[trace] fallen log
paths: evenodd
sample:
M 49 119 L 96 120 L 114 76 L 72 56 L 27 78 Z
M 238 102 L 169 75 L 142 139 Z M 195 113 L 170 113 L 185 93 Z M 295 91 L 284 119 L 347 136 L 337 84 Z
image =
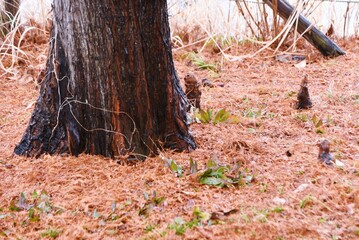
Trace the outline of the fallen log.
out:
M 300 15 L 298 21 L 297 31 L 301 34 L 304 33 L 303 37 L 311 44 L 317 49 L 325 56 L 335 57 L 341 55 L 347 54 L 324 34 L 309 22 L 311 21 L 307 20 L 304 16 Z M 277 0 L 277 2 L 272 0 L 264 0 L 265 3 L 279 14 L 279 16 L 285 20 L 287 20 L 294 11 L 294 7 L 289 3 L 285 0 Z

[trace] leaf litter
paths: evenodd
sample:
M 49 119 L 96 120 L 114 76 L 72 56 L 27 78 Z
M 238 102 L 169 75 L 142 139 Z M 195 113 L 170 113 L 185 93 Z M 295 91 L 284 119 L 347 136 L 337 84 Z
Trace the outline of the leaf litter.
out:
M 216 75 L 195 66 L 189 66 L 180 56 L 187 52 L 177 51 L 174 55 L 177 71 L 183 85 L 183 77 L 189 72 L 193 72 L 201 79 L 206 78 L 213 82 L 223 82 L 223 87 L 203 88 L 201 103 L 203 121 L 193 122 L 190 128 L 198 144 L 198 149 L 189 153 L 161 152 L 167 162 L 156 156 L 132 165 L 120 165 L 112 160 L 97 156 L 82 155 L 77 158 L 69 156 L 43 156 L 35 160 L 14 156 L 12 152 L 25 130 L 39 91 L 36 79 L 43 69 L 44 59 L 48 45 L 37 43 L 36 48 L 25 48 L 24 52 L 29 52 L 29 59 L 26 63 L 18 62 L 11 73 L 0 72 L 4 76 L 0 84 L 0 175 L 0 235 L 4 237 L 34 239 L 49 237 L 61 239 L 77 238 L 92 239 L 182 239 L 304 239 L 329 238 L 352 239 L 358 237 L 359 227 L 359 107 L 357 97 L 359 92 L 357 63 L 359 59 L 358 38 L 338 42 L 347 50 L 347 55 L 333 59 L 324 59 L 310 47 L 306 48 L 306 66 L 297 69 L 292 62 L 279 62 L 268 53 L 238 62 L 222 62 L 220 56 L 207 52 L 201 52 L 200 59 L 211 59 L 211 64 L 221 62 L 221 66 L 213 66 L 220 70 Z M 309 74 L 311 81 L 310 88 L 313 107 L 309 110 L 295 110 L 297 88 L 304 74 Z M 317 141 L 323 138 L 330 140 L 333 159 L 340 167 L 330 168 L 318 161 Z M 253 46 L 242 45 L 235 54 L 246 54 L 254 51 Z M 239 174 L 244 184 L 234 184 L 230 181 Z M 206 184 L 200 184 L 201 174 L 207 176 Z M 226 183 L 232 186 L 227 188 L 217 187 Z M 298 120 L 306 115 L 307 121 Z M 236 121 L 228 121 L 234 116 Z

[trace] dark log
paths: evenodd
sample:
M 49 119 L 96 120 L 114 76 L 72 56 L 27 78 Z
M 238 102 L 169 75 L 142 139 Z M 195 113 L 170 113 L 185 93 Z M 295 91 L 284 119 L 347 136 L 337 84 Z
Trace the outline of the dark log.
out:
M 297 30 L 300 34 L 304 33 L 303 37 L 316 48 L 325 56 L 335 57 L 341 55 L 345 55 L 345 52 L 340 48 L 324 34 L 320 31 L 307 20 L 304 16 L 300 15 L 298 21 L 298 26 Z M 281 17 L 286 21 L 294 11 L 294 7 L 289 3 L 285 0 L 277 0 L 277 7 L 278 7 L 277 11 L 280 17 Z M 273 9 L 276 5 L 274 4 L 275 0 L 263 0 L 267 5 Z M 305 33 L 303 32 L 308 31 Z
M 165 147 L 181 150 L 194 149 L 196 145 L 188 130 L 186 122 L 186 112 L 187 102 L 175 71 L 172 57 L 166 0 L 151 1 L 133 0 L 96 0 L 88 1 L 56 0 L 53 7 L 54 13 L 46 78 L 42 84 L 39 97 L 29 124 L 22 139 L 13 152 L 19 155 L 38 157 L 42 153 L 56 154 L 69 153 L 76 156 L 81 153 L 101 155 L 108 157 L 123 155 L 133 155 L 139 159 L 145 156 L 158 153 L 158 149 Z

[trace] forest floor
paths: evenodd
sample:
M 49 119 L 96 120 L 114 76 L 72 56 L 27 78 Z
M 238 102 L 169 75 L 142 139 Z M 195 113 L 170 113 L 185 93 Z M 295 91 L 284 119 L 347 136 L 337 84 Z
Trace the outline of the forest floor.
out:
M 346 55 L 331 59 L 324 58 L 308 45 L 299 51 L 307 57 L 306 65 L 277 61 L 268 49 L 257 56 L 236 61 L 224 61 L 222 55 L 211 53 L 210 48 L 200 54 L 205 63 L 212 63 L 217 72 L 198 68 L 205 66 L 197 61 L 197 65 L 183 55 L 194 48 L 174 51 L 177 71 L 182 83 L 187 72 L 194 72 L 199 79 L 207 78 L 215 84 L 214 88 L 202 88 L 202 110 L 212 109 L 214 114 L 224 108 L 230 116 L 229 120 L 192 123 L 190 129 L 198 145 L 196 151 L 177 153 L 162 151 L 161 155 L 133 165 L 119 164 L 113 160 L 97 156 L 82 155 L 78 157 L 46 155 L 36 159 L 13 156 L 13 150 L 25 130 L 39 92 L 36 77 L 45 66 L 47 42 L 32 42 L 23 48 L 28 54 L 29 62 L 21 61 L 11 68 L 12 73 L 0 72 L 0 198 L 0 238 L 11 239 L 35 239 L 46 238 L 71 239 L 350 239 L 359 238 L 359 39 L 340 40 L 339 45 L 346 51 Z M 206 169 L 209 159 L 226 168 L 227 179 L 214 179 L 224 183 L 222 187 L 199 183 L 198 177 Z M 308 110 L 298 110 L 294 108 L 299 87 L 304 74 L 309 75 L 309 91 L 314 106 Z M 334 165 L 328 166 L 318 160 L 318 143 L 324 139 L 330 140 Z M 241 56 L 255 52 L 259 47 L 249 43 L 231 50 L 229 54 Z M 173 172 L 166 163 L 166 159 L 172 159 L 183 168 L 183 175 Z M 190 175 L 190 158 L 198 162 L 199 173 Z M 238 183 L 231 184 L 234 175 L 242 177 Z

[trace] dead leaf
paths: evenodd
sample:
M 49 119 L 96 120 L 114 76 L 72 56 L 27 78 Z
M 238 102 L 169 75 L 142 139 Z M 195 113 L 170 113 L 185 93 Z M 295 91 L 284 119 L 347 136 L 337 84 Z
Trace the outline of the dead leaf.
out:
M 295 67 L 300 69 L 306 67 L 306 60 L 304 60 L 296 64 L 294 64 Z

